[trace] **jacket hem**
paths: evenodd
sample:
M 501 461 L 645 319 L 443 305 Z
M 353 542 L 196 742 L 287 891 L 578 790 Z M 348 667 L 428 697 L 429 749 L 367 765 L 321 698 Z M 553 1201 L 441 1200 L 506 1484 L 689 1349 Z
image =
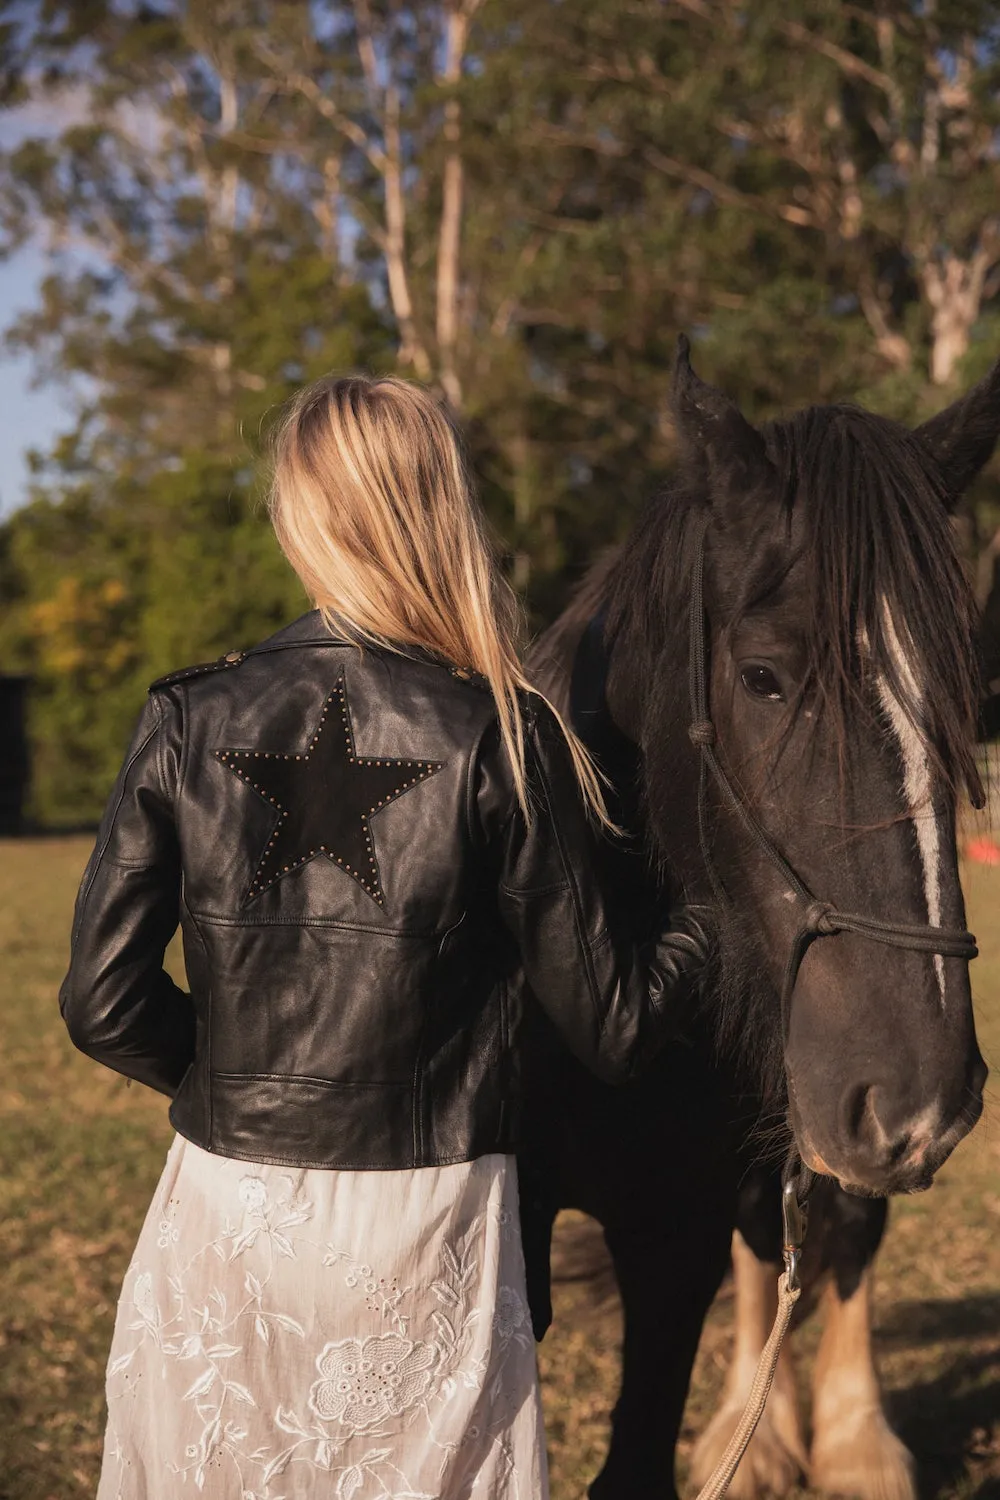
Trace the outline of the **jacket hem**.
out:
M 453 1155 L 441 1155 L 434 1153 L 422 1153 L 420 1159 L 408 1161 L 377 1161 L 362 1159 L 337 1160 L 323 1159 L 307 1159 L 297 1155 L 285 1156 L 267 1151 L 248 1151 L 221 1144 L 209 1145 L 190 1131 L 182 1128 L 174 1121 L 171 1113 L 171 1125 L 178 1135 L 210 1154 L 229 1159 L 312 1170 L 383 1171 L 419 1170 L 471 1162 L 493 1154 L 515 1156 L 515 1148 L 512 1142 L 500 1142 L 488 1147 L 468 1149 Z

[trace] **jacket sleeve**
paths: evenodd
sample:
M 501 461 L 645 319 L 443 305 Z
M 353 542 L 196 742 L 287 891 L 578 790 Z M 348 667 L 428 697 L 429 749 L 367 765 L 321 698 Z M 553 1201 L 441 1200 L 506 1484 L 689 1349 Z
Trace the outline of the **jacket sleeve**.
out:
M 532 819 L 526 820 L 516 803 L 503 833 L 499 898 L 501 916 L 517 946 L 530 987 L 578 1059 L 609 1083 L 627 1081 L 676 1031 L 683 1002 L 697 985 L 708 954 L 708 933 L 698 909 L 679 909 L 656 939 L 644 945 L 609 929 L 608 908 L 599 881 L 600 839 L 583 806 L 570 754 L 559 725 L 543 700 L 533 700 L 526 744 Z M 503 777 L 496 764 L 485 772 L 494 798 Z
M 172 1097 L 194 1056 L 195 1028 L 192 1000 L 163 970 L 164 952 L 178 924 L 181 881 L 180 854 L 167 782 L 176 757 L 168 747 L 165 723 L 172 706 L 152 693 L 141 715 L 131 745 L 102 820 L 96 844 L 78 893 L 72 933 L 70 966 L 60 992 L 60 1009 L 74 1044 L 97 1061 Z

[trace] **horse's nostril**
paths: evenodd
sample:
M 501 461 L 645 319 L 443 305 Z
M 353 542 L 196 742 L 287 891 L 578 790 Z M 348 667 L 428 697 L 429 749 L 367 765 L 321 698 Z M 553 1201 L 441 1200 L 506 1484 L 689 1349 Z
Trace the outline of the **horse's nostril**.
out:
M 855 1145 L 863 1148 L 867 1155 L 881 1167 L 896 1166 L 906 1158 L 914 1144 L 914 1134 L 909 1127 L 890 1134 L 878 1114 L 879 1094 L 878 1085 L 864 1084 L 855 1086 L 850 1092 L 845 1105 L 846 1124 L 849 1138 Z
M 982 1111 L 982 1089 L 988 1070 L 978 1057 L 962 1069 L 966 1087 L 959 1087 L 960 1098 L 929 1097 L 914 1109 L 914 1101 L 883 1081 L 854 1083 L 841 1094 L 835 1139 L 822 1152 L 811 1146 L 816 1159 L 822 1163 L 839 1163 L 841 1183 L 881 1192 L 916 1191 L 930 1185 L 933 1175 L 964 1135 L 973 1128 Z M 830 1171 L 829 1165 L 821 1165 L 817 1170 Z
M 874 1122 L 874 1110 L 872 1098 L 874 1086 L 866 1084 L 861 1084 L 852 1089 L 847 1098 L 845 1111 L 847 1131 L 849 1139 L 857 1141 L 872 1133 L 871 1127 Z
M 845 1187 L 877 1192 L 920 1191 L 929 1186 L 935 1173 L 962 1138 L 972 1130 L 983 1111 L 982 1092 L 988 1069 L 977 1054 L 964 1060 L 949 1093 L 931 1094 L 917 1101 L 893 1079 L 849 1084 L 840 1095 L 834 1130 L 824 1144 L 810 1142 L 807 1129 L 800 1137 L 822 1171 L 833 1171 Z

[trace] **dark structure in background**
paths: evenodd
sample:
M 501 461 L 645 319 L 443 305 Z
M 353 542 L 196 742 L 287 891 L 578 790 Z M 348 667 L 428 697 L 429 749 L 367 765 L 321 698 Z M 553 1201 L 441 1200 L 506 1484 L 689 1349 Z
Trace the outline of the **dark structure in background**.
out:
M 26 698 L 29 679 L 23 676 L 0 675 L 0 836 L 22 832 L 24 806 L 29 777 L 29 757 L 26 726 Z

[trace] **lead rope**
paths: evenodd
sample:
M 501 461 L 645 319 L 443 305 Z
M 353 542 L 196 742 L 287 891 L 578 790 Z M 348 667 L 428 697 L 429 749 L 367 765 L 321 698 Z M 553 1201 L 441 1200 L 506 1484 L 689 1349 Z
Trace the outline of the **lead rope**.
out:
M 805 953 L 815 939 L 847 931 L 885 945 L 972 961 L 979 952 L 971 932 L 926 925 L 899 924 L 840 910 L 816 898 L 773 843 L 732 784 L 715 751 L 716 735 L 708 704 L 707 625 L 704 606 L 704 568 L 705 540 L 710 517 L 707 510 L 699 522 L 692 579 L 689 666 L 690 720 L 689 737 L 699 753 L 698 823 L 701 854 L 717 900 L 729 900 L 714 864 L 708 828 L 708 773 L 760 852 L 769 860 L 806 909 L 789 951 L 780 998 L 783 1031 L 787 1035 L 792 995 Z M 783 1175 L 783 1272 L 778 1281 L 778 1307 L 772 1331 L 762 1351 L 744 1412 L 721 1458 L 696 1500 L 717 1500 L 726 1493 L 761 1418 L 772 1385 L 780 1353 L 800 1291 L 798 1265 L 805 1228 L 805 1201 L 814 1175 L 791 1154 Z
M 787 1275 L 781 1275 L 778 1285 L 778 1310 L 771 1333 L 761 1353 L 748 1399 L 740 1420 L 720 1460 L 709 1479 L 698 1494 L 697 1500 L 716 1500 L 725 1495 L 743 1458 L 763 1413 L 773 1381 L 780 1353 L 801 1288 L 788 1286 Z
M 807 1220 L 806 1198 L 814 1175 L 792 1155 L 785 1166 L 782 1187 L 783 1242 L 784 1270 L 778 1281 L 778 1306 L 771 1333 L 761 1352 L 746 1405 L 739 1422 L 709 1479 L 698 1493 L 697 1500 L 717 1500 L 726 1493 L 743 1458 L 763 1413 L 773 1382 L 782 1346 L 801 1292 L 798 1269 Z

